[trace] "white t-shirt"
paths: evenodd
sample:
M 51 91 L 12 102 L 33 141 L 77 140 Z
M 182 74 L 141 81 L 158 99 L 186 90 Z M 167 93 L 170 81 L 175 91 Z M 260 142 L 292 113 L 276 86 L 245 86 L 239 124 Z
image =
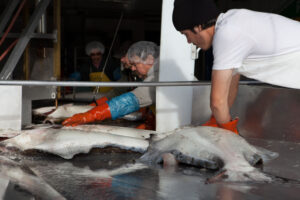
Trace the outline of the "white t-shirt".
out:
M 214 60 L 213 69 L 216 70 L 239 68 L 246 62 L 250 60 L 262 60 L 276 57 L 295 52 L 300 52 L 300 22 L 275 14 L 252 11 L 245 9 L 233 9 L 219 15 L 215 28 L 215 34 L 213 40 L 213 48 Z

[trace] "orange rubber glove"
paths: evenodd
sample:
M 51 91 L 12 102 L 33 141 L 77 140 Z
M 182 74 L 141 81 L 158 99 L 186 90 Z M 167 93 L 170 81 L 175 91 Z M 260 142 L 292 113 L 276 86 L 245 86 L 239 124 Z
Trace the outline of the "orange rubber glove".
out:
M 82 124 L 90 123 L 96 121 L 101 121 L 105 119 L 111 118 L 111 114 L 110 109 L 107 103 L 103 103 L 102 105 L 97 106 L 90 110 L 84 113 L 75 114 L 75 115 L 63 121 L 62 125 L 67 126 L 76 126 Z
M 227 123 L 219 125 L 219 127 L 233 132 L 238 135 L 239 135 L 237 128 L 238 120 L 238 118 L 234 119 L 236 120 L 232 120 Z
M 144 123 L 140 124 L 136 127 L 136 129 L 153 130 L 157 129 L 156 128 L 156 121 L 154 113 L 153 114 L 151 110 L 146 110 L 148 111 L 140 109 L 139 112 L 142 112 L 143 116 L 144 119 L 145 117 L 145 119 Z
M 141 124 L 136 127 L 136 129 L 141 129 L 145 130 L 146 128 L 146 124 L 144 123 Z
M 202 126 L 208 126 L 215 127 L 219 127 L 215 118 L 212 114 L 211 117 L 206 123 L 202 124 Z
M 88 105 L 92 106 L 98 106 L 106 102 L 107 101 L 108 101 L 107 97 L 103 96 L 105 97 L 102 97 L 96 100 L 96 103 L 92 103 Z

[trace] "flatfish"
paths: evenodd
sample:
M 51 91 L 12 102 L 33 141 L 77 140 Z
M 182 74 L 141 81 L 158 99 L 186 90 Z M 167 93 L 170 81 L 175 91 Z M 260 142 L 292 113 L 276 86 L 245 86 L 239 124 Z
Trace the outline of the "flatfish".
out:
M 88 105 L 77 105 L 70 103 L 72 104 L 67 104 L 61 105 L 56 108 L 55 106 L 49 106 L 45 107 L 37 108 L 33 110 L 33 115 L 38 117 L 42 117 L 44 118 L 43 123 L 57 124 L 70 117 L 71 117 L 76 114 L 86 112 L 91 109 L 95 107 L 94 106 Z M 140 112 L 133 112 L 122 117 L 122 119 L 129 121 L 138 121 L 142 120 L 142 113 Z
M 3 156 L 0 156 L 0 178 L 2 179 L 4 178 L 10 181 L 15 184 L 19 185 L 22 189 L 24 189 L 29 192 L 35 197 L 38 199 L 48 199 L 50 200 L 54 199 L 61 200 L 66 199 L 52 187 L 42 179 L 34 174 L 34 173 L 31 169 L 19 162 L 10 159 Z
M 52 154 L 54 154 L 66 159 L 71 159 L 75 155 L 82 153 L 88 153 L 91 149 L 95 148 L 116 147 L 120 149 L 127 150 L 135 152 L 144 153 L 147 149 L 149 145 L 149 141 L 145 139 L 134 137 L 134 135 L 121 135 L 121 133 L 113 134 L 105 132 L 97 131 L 89 131 L 77 129 L 59 128 L 45 127 L 41 127 L 30 130 L 23 131 L 20 135 L 0 142 L 0 147 L 11 149 L 16 149 L 20 151 L 26 151 L 35 150 Z M 117 130 L 119 129 L 113 128 L 110 130 Z
M 181 163 L 203 168 L 220 171 L 220 174 L 208 181 L 212 181 L 216 178 L 225 178 L 229 181 L 260 181 L 267 182 L 272 180 L 272 178 L 253 166 L 259 163 L 263 163 L 275 158 L 279 155 L 278 154 L 262 148 L 255 147 L 251 145 L 242 137 L 224 129 L 212 127 L 198 126 L 200 127 L 188 127 L 175 130 L 163 139 L 153 142 L 150 146 L 148 150 L 139 160 L 150 164 L 154 164 L 166 162 L 171 162 L 169 158 L 171 155 L 176 162 L 170 163 L 172 164 Z

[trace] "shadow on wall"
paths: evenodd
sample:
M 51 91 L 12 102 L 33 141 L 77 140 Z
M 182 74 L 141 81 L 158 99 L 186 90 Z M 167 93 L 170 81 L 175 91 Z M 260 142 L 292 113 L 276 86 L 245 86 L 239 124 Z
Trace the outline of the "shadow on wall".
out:
M 210 84 L 208 85 L 194 86 L 193 91 L 193 97 L 192 116 L 192 123 L 190 124 L 197 126 L 201 125 L 209 120 L 209 119 L 211 115 L 210 102 L 210 94 L 211 88 Z
M 300 92 L 297 90 L 282 88 L 276 88 L 259 86 L 249 87 L 243 86 L 243 89 L 242 93 L 237 100 L 239 105 L 235 108 L 235 113 L 241 118 L 240 123 L 240 130 L 245 137 L 263 138 L 275 140 L 298 142 L 300 141 L 300 119 L 299 115 L 300 111 Z M 250 98 L 255 94 L 255 98 Z M 253 99 L 250 102 L 249 99 Z

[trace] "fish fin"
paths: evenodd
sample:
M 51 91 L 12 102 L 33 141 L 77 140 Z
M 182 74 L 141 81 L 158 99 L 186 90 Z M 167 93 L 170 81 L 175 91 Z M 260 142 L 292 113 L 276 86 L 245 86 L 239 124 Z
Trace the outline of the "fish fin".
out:
M 61 122 L 65 119 L 63 118 L 46 118 L 43 122 L 43 124 L 57 125 L 57 126 L 61 125 Z
M 69 103 L 67 104 L 66 104 L 60 105 L 64 107 L 69 107 L 74 105 L 74 103 Z
M 43 122 L 43 124 L 49 124 L 54 125 L 55 124 L 55 120 L 50 118 L 46 118 Z
M 50 111 L 46 113 L 44 113 L 44 116 L 47 116 L 53 113 L 56 109 L 55 107 L 54 109 L 53 109 Z
M 56 129 L 60 129 L 64 127 L 60 124 L 53 124 L 55 125 L 51 126 L 51 128 Z
M 33 112 L 33 115 L 40 116 L 44 116 L 44 117 L 49 115 L 55 111 L 56 110 L 55 107 L 54 108 L 48 111 L 43 113 L 39 113 L 35 111 L 31 111 Z
M 255 153 L 256 154 L 249 155 L 244 153 L 244 155 L 243 153 L 244 157 L 248 162 L 251 166 L 259 166 L 263 164 L 263 160 L 261 156 L 260 155 Z
M 37 108 L 32 110 L 33 115 L 42 116 L 46 116 L 50 114 L 51 113 L 56 110 L 55 106 L 48 106 L 50 107 L 45 107 Z M 44 110 L 44 112 L 40 111 L 43 110 Z
M 270 161 L 271 160 L 275 159 L 280 155 L 276 152 L 274 152 L 261 147 L 255 146 L 255 147 L 258 151 L 258 153 L 261 157 L 263 161 L 263 163 L 266 163 Z
M 229 177 L 228 176 L 227 173 L 226 175 L 227 170 L 223 170 L 221 171 L 214 176 L 210 178 L 207 178 L 205 182 L 205 184 L 210 184 L 214 183 L 219 182 Z
M 154 141 L 154 140 L 157 134 L 155 133 L 150 133 L 149 136 L 150 137 L 145 139 L 149 141 L 149 143 L 155 142 Z
M 278 184 L 278 182 L 282 184 L 287 184 L 289 187 L 291 184 L 295 185 L 293 184 L 297 185 L 300 185 L 300 181 L 296 179 L 288 178 L 280 176 L 274 175 L 272 175 L 268 173 L 266 173 L 270 178 L 271 176 L 273 180 L 274 179 Z
M 244 172 L 246 171 L 240 171 L 224 170 L 220 172 L 216 175 L 208 179 L 207 179 L 205 183 L 208 184 L 224 181 L 229 182 L 261 182 L 268 183 L 272 181 L 273 180 L 272 177 L 267 174 L 263 173 L 260 171 L 256 169 L 253 169 L 255 170 Z

